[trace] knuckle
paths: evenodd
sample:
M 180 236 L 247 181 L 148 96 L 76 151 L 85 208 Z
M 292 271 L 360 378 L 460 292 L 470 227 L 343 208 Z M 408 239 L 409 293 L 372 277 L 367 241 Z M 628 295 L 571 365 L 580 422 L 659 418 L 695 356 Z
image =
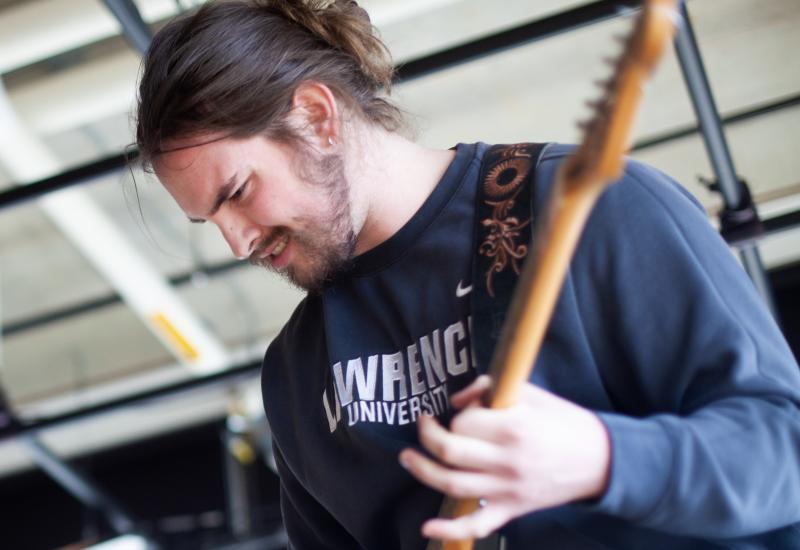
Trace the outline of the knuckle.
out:
M 512 493 L 514 498 L 519 501 L 526 501 L 529 497 L 527 488 L 522 483 L 516 483 L 512 488 Z
M 427 439 L 424 443 L 425 445 L 432 454 L 440 458 L 443 453 L 444 446 L 443 442 L 437 440 L 431 439 Z
M 445 443 L 439 439 L 426 435 L 421 438 L 423 446 L 429 450 L 434 456 L 441 458 L 441 456 L 444 451 Z
M 484 409 L 479 407 L 473 407 L 462 410 L 459 414 L 455 416 L 451 422 L 451 431 L 456 434 L 463 435 L 468 435 L 475 432 L 475 426 L 483 424 L 486 420 L 483 416 L 488 412 Z
M 469 411 L 464 411 L 454 417 L 451 423 L 450 427 L 452 432 L 458 434 L 464 434 L 463 430 L 469 426 L 468 417 L 465 421 L 465 417 Z
M 505 460 L 505 471 L 515 480 L 522 478 L 526 470 L 526 465 L 522 457 L 512 453 L 508 453 Z
M 512 499 L 518 503 L 528 503 L 535 500 L 535 490 L 533 490 L 529 484 L 521 482 L 516 482 L 510 488 L 510 495 Z
M 490 526 L 484 523 L 479 523 L 473 527 L 473 532 L 474 538 L 484 538 L 488 536 L 492 531 Z
M 509 444 L 516 445 L 520 444 L 524 439 L 524 429 L 518 422 L 507 422 L 502 430 L 503 439 Z
M 451 478 L 447 478 L 441 482 L 441 488 L 443 492 L 451 496 L 458 497 L 462 496 L 461 493 L 462 493 L 461 488 L 455 480 Z
M 457 462 L 459 457 L 459 452 L 454 446 L 445 444 L 441 444 L 439 447 L 439 452 L 437 456 L 444 462 L 449 464 L 453 464 Z

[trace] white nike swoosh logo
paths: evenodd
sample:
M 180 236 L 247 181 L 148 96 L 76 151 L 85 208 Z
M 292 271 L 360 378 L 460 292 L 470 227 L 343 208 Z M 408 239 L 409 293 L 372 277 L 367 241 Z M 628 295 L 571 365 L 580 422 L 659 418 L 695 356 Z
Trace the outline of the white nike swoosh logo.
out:
M 460 298 L 461 297 L 465 296 L 471 292 L 472 292 L 473 286 L 471 285 L 464 287 L 462 285 L 463 281 L 459 281 L 458 285 L 456 289 L 456 296 Z

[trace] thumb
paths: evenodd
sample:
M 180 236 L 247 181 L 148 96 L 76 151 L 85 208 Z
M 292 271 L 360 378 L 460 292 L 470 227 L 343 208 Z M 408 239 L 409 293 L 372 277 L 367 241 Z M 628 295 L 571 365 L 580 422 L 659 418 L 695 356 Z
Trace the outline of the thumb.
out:
M 481 375 L 474 380 L 469 386 L 451 396 L 451 405 L 458 410 L 474 403 L 477 405 L 480 398 L 491 386 L 491 378 L 487 375 Z

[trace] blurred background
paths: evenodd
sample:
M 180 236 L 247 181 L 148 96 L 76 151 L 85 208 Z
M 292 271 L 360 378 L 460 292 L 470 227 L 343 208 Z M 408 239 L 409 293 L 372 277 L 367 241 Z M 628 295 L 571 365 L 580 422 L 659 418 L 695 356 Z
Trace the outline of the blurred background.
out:
M 193 0 L 0 0 L 0 388 L 0 547 L 12 549 L 87 548 L 143 548 L 154 542 L 165 548 L 284 548 L 269 438 L 260 399 L 259 366 L 264 351 L 302 295 L 276 277 L 234 259 L 213 226 L 190 224 L 155 179 L 130 162 L 136 82 L 148 36 L 172 17 L 201 3 Z M 800 343 L 800 60 L 800 4 L 795 0 L 691 0 L 687 5 L 691 23 L 678 50 L 671 50 L 648 85 L 631 155 L 671 174 L 693 191 L 717 226 L 723 214 L 725 234 L 775 312 L 796 354 Z M 409 114 L 420 143 L 447 148 L 459 142 L 579 141 L 577 122 L 590 116 L 584 102 L 598 95 L 593 82 L 611 71 L 602 59 L 619 54 L 613 37 L 629 29 L 637 1 L 505 0 L 362 0 L 400 68 L 394 98 Z M 738 179 L 746 181 L 763 224 L 753 218 Z M 704 64 L 698 67 L 691 27 Z

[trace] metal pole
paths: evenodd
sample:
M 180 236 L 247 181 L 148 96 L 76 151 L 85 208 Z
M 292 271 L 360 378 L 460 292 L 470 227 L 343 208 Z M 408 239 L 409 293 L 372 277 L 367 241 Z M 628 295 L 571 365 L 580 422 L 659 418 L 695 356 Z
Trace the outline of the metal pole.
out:
M 724 200 L 726 213 L 722 219 L 724 237 L 728 233 L 735 242 L 744 267 L 764 301 L 775 317 L 777 312 L 769 283 L 755 240 L 762 232 L 760 221 L 745 183 L 737 177 L 732 158 L 727 143 L 686 7 L 685 2 L 681 0 L 679 9 L 682 20 L 676 32 L 675 46 L 677 55 L 699 124 L 703 138 L 716 178 L 714 188 L 720 192 Z
M 242 414 L 230 413 L 221 431 L 225 487 L 226 507 L 229 527 L 234 537 L 238 540 L 248 539 L 253 534 L 252 509 L 252 484 L 250 478 L 250 467 L 255 459 L 255 453 L 250 443 L 246 440 L 247 422 Z
M 81 471 L 70 465 L 50 450 L 39 438 L 35 431 L 30 431 L 20 436 L 19 440 L 25 447 L 31 457 L 44 472 L 82 503 L 88 507 L 97 510 L 105 515 L 113 529 L 120 534 L 138 534 L 135 522 L 117 501 L 103 491 Z M 12 411 L 0 385 L 0 431 L 18 428 L 20 423 Z M 149 548 L 157 548 L 157 544 L 143 536 L 148 542 Z
M 147 51 L 152 38 L 152 34 L 147 24 L 143 19 L 133 0 L 103 0 L 104 3 L 120 23 L 123 33 L 130 45 L 142 55 Z
M 99 487 L 85 474 L 56 455 L 33 433 L 26 433 L 20 438 L 32 458 L 42 470 L 74 497 L 86 506 L 103 514 L 107 519 L 112 528 L 120 535 L 135 534 L 145 540 L 148 550 L 159 550 L 160 546 L 156 541 L 147 535 L 138 528 L 134 519 L 115 499 L 106 493 Z
M 139 532 L 133 519 L 114 498 L 107 494 L 84 474 L 64 461 L 47 448 L 35 435 L 28 433 L 21 438 L 32 458 L 48 475 L 83 504 L 104 514 L 113 528 L 120 534 L 138 534 L 147 540 L 150 548 L 158 548 L 157 544 Z

